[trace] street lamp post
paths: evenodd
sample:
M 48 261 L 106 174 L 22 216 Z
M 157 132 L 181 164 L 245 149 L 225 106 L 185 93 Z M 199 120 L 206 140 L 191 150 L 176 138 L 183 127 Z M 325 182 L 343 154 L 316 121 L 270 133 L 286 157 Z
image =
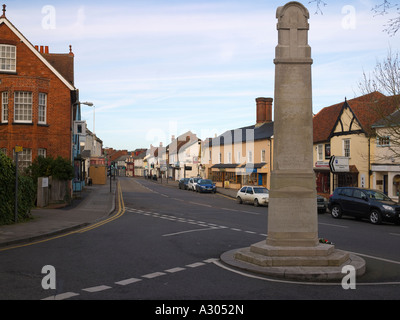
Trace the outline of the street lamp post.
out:
M 80 102 L 80 104 L 82 104 L 86 105 L 90 107 L 93 107 L 93 134 L 95 134 L 95 107 L 93 103 L 91 102 Z

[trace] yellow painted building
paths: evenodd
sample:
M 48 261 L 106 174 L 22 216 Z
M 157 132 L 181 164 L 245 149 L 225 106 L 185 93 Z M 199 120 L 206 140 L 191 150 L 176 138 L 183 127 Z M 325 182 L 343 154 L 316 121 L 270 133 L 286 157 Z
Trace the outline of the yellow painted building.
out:
M 257 98 L 257 124 L 227 131 L 221 135 L 211 139 L 207 139 L 202 146 L 201 159 L 204 175 L 215 182 L 217 187 L 221 187 L 237 189 L 244 185 L 259 185 L 269 188 L 273 157 L 272 153 L 273 147 L 272 98 Z
M 368 188 L 375 188 L 376 184 L 373 171 L 373 162 L 376 157 L 377 148 L 376 143 L 376 134 L 373 128 L 373 124 L 381 118 L 385 114 L 390 114 L 393 110 L 393 108 L 384 103 L 388 97 L 376 92 L 353 99 L 322 109 L 313 119 L 314 131 L 314 170 L 316 174 L 317 190 L 319 194 L 327 195 L 333 192 L 336 187 L 345 186 L 354 186 Z M 340 172 L 332 173 L 329 166 L 329 161 L 332 156 L 348 158 L 349 167 L 347 172 Z M 386 106 L 383 113 L 377 111 L 376 107 L 379 103 Z

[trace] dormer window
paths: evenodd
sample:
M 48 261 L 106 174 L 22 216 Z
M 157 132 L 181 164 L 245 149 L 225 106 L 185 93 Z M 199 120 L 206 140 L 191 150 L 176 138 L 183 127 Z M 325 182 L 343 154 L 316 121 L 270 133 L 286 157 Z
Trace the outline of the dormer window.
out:
M 0 72 L 16 72 L 16 46 L 3 44 L 0 44 Z

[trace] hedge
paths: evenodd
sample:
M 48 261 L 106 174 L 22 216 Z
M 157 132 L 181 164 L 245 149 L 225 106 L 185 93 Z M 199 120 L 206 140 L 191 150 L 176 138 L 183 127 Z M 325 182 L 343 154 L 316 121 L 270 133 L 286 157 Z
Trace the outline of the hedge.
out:
M 0 225 L 11 224 L 15 222 L 15 211 L 14 207 L 15 197 L 15 172 L 16 168 L 12 160 L 0 152 Z M 18 177 L 18 222 L 27 220 L 31 218 L 30 211 L 33 207 L 36 196 L 36 190 L 32 178 L 21 174 Z

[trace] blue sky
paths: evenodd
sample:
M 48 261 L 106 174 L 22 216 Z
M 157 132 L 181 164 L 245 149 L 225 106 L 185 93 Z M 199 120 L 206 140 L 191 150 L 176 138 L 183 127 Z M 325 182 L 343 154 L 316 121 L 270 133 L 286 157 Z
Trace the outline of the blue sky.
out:
M 75 85 L 80 91 L 80 100 L 93 102 L 95 106 L 95 132 L 107 147 L 132 150 L 170 142 L 172 134 L 176 136 L 190 130 L 203 140 L 228 130 L 254 124 L 256 120 L 256 97 L 273 97 L 275 67 L 273 63 L 277 36 L 275 12 L 278 6 L 284 5 L 286 1 L 249 0 L 243 1 L 202 0 L 64 1 L 51 1 L 3 0 L 7 5 L 7 17 L 33 45 L 48 45 L 51 53 L 67 53 L 71 44 L 75 57 Z M 312 49 L 313 112 L 317 113 L 322 108 L 360 95 L 357 84 L 362 78 L 363 71 L 371 72 L 377 61 L 385 58 L 388 48 L 398 51 L 400 35 L 391 37 L 382 31 L 389 16 L 374 16 L 371 8 L 382 1 L 327 1 L 322 13 L 315 14 L 316 4 L 307 0 L 302 2 L 310 11 L 309 43 Z M 83 105 L 82 117 L 93 131 L 93 109 Z

